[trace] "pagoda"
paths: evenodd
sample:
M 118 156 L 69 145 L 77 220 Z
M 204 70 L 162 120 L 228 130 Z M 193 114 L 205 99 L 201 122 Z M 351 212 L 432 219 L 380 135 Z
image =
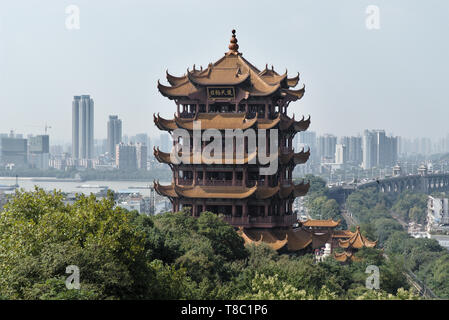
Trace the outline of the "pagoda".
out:
M 158 89 L 163 96 L 175 102 L 177 109 L 173 119 L 166 119 L 154 114 L 154 123 L 159 129 L 173 134 L 176 129 L 183 129 L 188 131 L 192 140 L 195 122 L 201 121 L 201 130 L 214 129 L 221 131 L 240 129 L 244 131 L 250 129 L 256 131 L 278 129 L 278 164 L 276 172 L 270 175 L 261 175 L 260 168 L 264 166 L 258 159 L 258 149 L 254 152 L 249 152 L 246 140 L 244 158 L 239 162 L 232 154 L 232 161 L 224 161 L 212 164 L 201 154 L 198 161 L 174 162 L 169 152 L 163 152 L 158 147 L 154 149 L 155 158 L 160 162 L 169 165 L 173 173 L 172 184 L 164 186 L 155 181 L 154 187 L 158 194 L 170 198 L 174 212 L 188 208 L 193 216 L 199 216 L 200 212 L 208 211 L 221 214 L 224 220 L 236 228 L 273 230 L 277 228 L 291 228 L 298 220 L 293 208 L 294 198 L 307 194 L 309 183 L 294 184 L 292 178 L 294 166 L 307 162 L 310 154 L 309 150 L 294 151 L 293 140 L 296 133 L 307 130 L 310 124 L 310 117 L 297 120 L 287 114 L 289 104 L 302 98 L 306 87 L 295 89 L 299 81 L 299 73 L 294 77 L 287 77 L 287 70 L 282 75 L 266 65 L 264 69 L 260 70 L 244 58 L 239 49 L 236 36 L 233 29 L 228 52 L 220 59 L 204 68 L 195 66 L 182 76 L 173 76 L 167 72 L 166 77 L 169 85 L 164 85 L 158 82 Z M 188 158 L 195 158 L 193 145 Z M 206 142 L 201 142 L 201 152 L 207 146 Z M 174 146 L 181 142 L 173 140 Z M 267 143 L 270 138 L 267 133 Z
M 338 239 L 338 246 L 345 250 L 339 253 L 337 252 L 333 253 L 336 260 L 341 262 L 354 261 L 358 261 L 354 254 L 359 250 L 365 247 L 369 248 L 373 248 L 377 245 L 377 241 L 371 241 L 362 235 L 358 225 L 354 233 L 349 232 L 349 236 L 345 239 Z

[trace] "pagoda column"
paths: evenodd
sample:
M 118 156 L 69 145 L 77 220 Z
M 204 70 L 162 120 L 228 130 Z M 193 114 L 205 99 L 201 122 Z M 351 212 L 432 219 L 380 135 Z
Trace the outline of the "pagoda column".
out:
M 236 215 L 236 205 L 234 201 L 232 204 L 232 217 L 235 217 Z
M 195 202 L 192 202 L 192 208 L 191 206 L 192 210 L 191 209 L 192 213 L 192 214 L 195 218 L 196 215 L 197 217 L 196 208 Z
M 265 145 L 266 143 L 265 147 L 265 151 L 267 156 L 271 155 L 270 154 L 269 137 L 268 130 L 266 130 L 266 134 L 265 139 L 266 137 Z
M 203 186 L 207 185 L 206 184 L 206 170 L 207 169 L 203 168 Z
M 196 107 L 196 114 L 200 113 L 199 112 L 199 105 L 197 102 Z
M 292 173 L 293 169 L 290 167 L 288 170 L 288 180 L 290 184 L 292 181 Z
M 249 202 L 245 201 L 242 206 L 242 215 L 243 217 L 247 217 L 248 215 L 248 203 Z
M 236 184 L 236 174 L 235 167 L 233 167 L 232 176 L 232 186 L 235 186 Z
M 193 186 L 196 186 L 197 182 L 197 170 L 195 166 L 193 169 Z
M 243 169 L 242 180 L 242 186 L 247 186 L 247 169 L 246 165 Z
M 203 200 L 202 207 L 202 211 L 205 212 L 206 210 L 206 202 L 207 201 Z
M 291 151 L 292 151 L 293 137 L 294 136 L 289 136 L 288 141 L 288 150 Z
M 268 103 L 266 103 L 265 106 L 265 119 L 268 119 Z
M 268 187 L 269 183 L 268 185 L 268 177 L 270 176 L 266 175 L 265 174 L 265 178 L 264 185 L 266 187 Z
M 177 102 L 177 115 L 179 118 L 180 110 L 179 105 Z
M 281 202 L 281 214 L 282 216 L 285 215 L 286 209 L 286 202 L 287 201 L 283 200 Z
M 245 112 L 248 113 L 248 103 L 246 103 L 245 106 Z
M 268 205 L 269 204 L 265 203 L 264 210 L 264 216 L 267 217 L 268 217 Z

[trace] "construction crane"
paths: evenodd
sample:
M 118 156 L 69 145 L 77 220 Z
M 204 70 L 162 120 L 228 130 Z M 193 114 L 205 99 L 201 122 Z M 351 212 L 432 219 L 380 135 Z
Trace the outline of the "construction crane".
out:
M 50 126 L 46 124 L 48 123 L 45 123 L 44 130 L 46 136 L 47 134 L 47 130 L 53 128 Z M 41 127 L 41 125 L 25 125 L 28 127 Z
M 52 127 L 47 125 L 47 123 L 45 123 L 45 128 L 44 126 L 45 130 L 45 135 L 47 135 L 47 129 L 51 129 Z

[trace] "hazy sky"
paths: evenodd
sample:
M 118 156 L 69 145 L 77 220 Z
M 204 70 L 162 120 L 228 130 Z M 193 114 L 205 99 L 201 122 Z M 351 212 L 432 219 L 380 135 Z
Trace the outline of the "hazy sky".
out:
M 361 0 L 253 1 L 243 0 L 210 1 L 64 0 L 1 0 L 0 8 L 0 132 L 41 133 L 46 122 L 53 127 L 50 131 L 52 141 L 71 141 L 71 103 L 73 95 L 90 94 L 95 102 L 95 138 L 105 138 L 108 114 L 118 114 L 123 121 L 123 132 L 130 135 L 142 132 L 160 134 L 153 123 L 152 114 L 156 112 L 171 118 L 176 108 L 174 102 L 162 97 L 156 87 L 158 78 L 165 84 L 165 70 L 180 75 L 194 64 L 204 66 L 219 59 L 226 52 L 233 27 L 237 30 L 238 45 L 245 58 L 261 69 L 268 63 L 283 73 L 286 68 L 292 77 L 299 71 L 307 92 L 303 99 L 290 105 L 289 113 L 295 113 L 297 118 L 303 114 L 312 116 L 311 131 L 341 135 L 356 134 L 366 128 L 384 129 L 397 135 L 439 137 L 448 134 L 449 52 L 448 36 L 449 24 L 449 0 L 416 1 L 406 0 L 365 1 Z M 66 6 L 74 4 L 80 8 L 80 30 L 66 29 Z M 380 10 L 380 30 L 370 30 L 366 28 L 367 5 L 377 5 Z

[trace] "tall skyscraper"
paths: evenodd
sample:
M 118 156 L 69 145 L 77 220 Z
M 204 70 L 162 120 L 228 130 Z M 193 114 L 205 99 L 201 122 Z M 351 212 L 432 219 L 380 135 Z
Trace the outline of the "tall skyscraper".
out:
M 74 96 L 74 99 L 72 103 L 72 157 L 78 159 L 92 159 L 94 155 L 94 100 L 88 95 L 84 95 L 80 96 Z
M 160 150 L 164 151 L 165 152 L 170 152 L 172 148 L 171 142 L 171 138 L 169 134 L 165 133 L 162 133 L 160 136 Z
M 374 131 L 365 130 L 363 136 L 363 162 L 362 167 L 365 169 L 370 169 L 374 167 L 382 168 L 392 166 L 396 163 L 397 159 L 398 149 L 398 137 L 386 136 L 386 135 L 384 130 L 372 130 Z
M 47 170 L 49 166 L 49 153 L 50 149 L 49 144 L 49 135 L 38 135 L 36 136 L 29 137 L 29 163 L 31 167 L 40 169 Z
M 346 153 L 347 147 L 343 144 L 337 144 L 336 146 L 335 159 L 335 163 L 338 164 L 345 164 L 347 161 L 347 151 Z
M 368 130 L 365 130 L 363 134 L 362 141 L 363 157 L 362 168 L 366 170 L 366 169 L 370 169 L 376 166 L 377 152 L 377 147 L 376 138 L 374 133 Z
M 304 132 L 299 132 L 298 137 L 298 143 L 297 145 L 298 151 L 304 148 L 304 150 L 308 150 L 309 147 L 310 149 L 311 154 L 310 156 L 308 164 L 310 165 L 319 161 L 320 157 L 318 149 L 316 147 L 316 133 L 312 131 L 302 131 Z
M 318 140 L 318 146 L 319 152 L 322 162 L 334 162 L 335 158 L 335 154 L 337 141 L 337 137 L 333 135 L 329 134 L 325 134 L 325 135 L 319 137 Z
M 142 143 L 138 142 L 136 144 L 136 149 L 137 167 L 138 169 L 142 169 L 147 170 L 147 161 L 148 155 L 147 157 L 148 150 L 146 145 Z
M 19 138 L 13 135 L 8 136 L 10 137 L 1 137 L 1 144 L 2 147 L 1 152 L 1 160 L 3 164 L 14 164 L 15 166 L 22 167 L 27 165 L 27 161 L 28 145 L 27 139 Z
M 116 147 L 116 158 L 115 156 L 116 165 L 119 169 L 126 170 L 136 170 L 137 168 L 137 163 L 136 146 L 131 144 L 125 144 L 121 142 L 121 143 L 117 144 Z
M 353 165 L 360 165 L 362 162 L 363 155 L 362 148 L 362 137 L 358 136 L 345 136 L 340 138 L 340 143 L 346 146 L 346 150 L 345 150 L 347 162 Z
M 108 150 L 107 150 L 111 156 L 111 157 L 115 158 L 116 145 L 122 142 L 122 122 L 118 117 L 117 115 L 111 115 L 110 114 L 109 119 L 107 126 L 107 138 Z

